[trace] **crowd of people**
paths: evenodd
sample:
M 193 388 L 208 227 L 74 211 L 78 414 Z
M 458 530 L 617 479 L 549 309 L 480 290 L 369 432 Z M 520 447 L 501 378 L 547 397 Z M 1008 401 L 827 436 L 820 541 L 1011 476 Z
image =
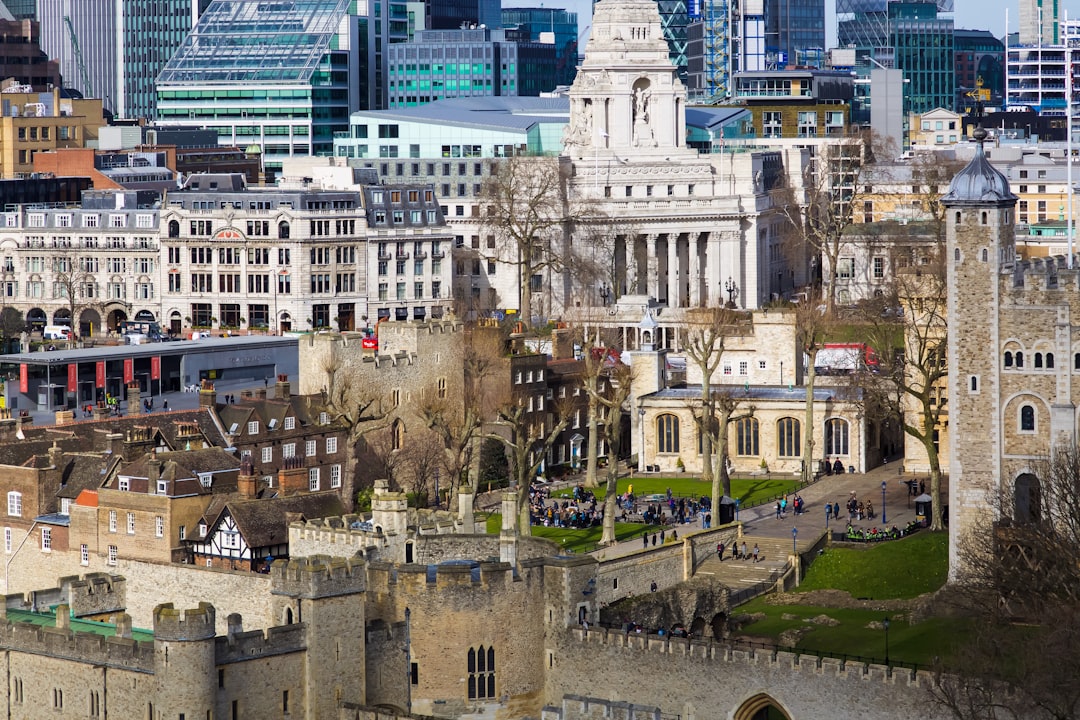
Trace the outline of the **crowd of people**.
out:
M 530 488 L 529 495 L 531 524 L 549 527 L 576 528 L 587 528 L 602 525 L 603 511 L 598 504 L 594 493 L 580 485 L 574 488 L 572 500 L 568 500 L 550 497 L 550 490 L 547 486 L 533 484 Z

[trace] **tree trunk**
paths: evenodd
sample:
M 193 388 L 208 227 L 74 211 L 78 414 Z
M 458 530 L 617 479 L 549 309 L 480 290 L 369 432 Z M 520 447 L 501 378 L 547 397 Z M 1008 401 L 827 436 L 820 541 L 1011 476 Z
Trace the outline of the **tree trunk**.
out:
M 719 426 L 717 458 L 717 478 L 718 482 L 714 483 L 713 496 L 713 505 L 712 510 L 714 514 L 718 511 L 720 498 L 718 494 L 720 491 L 724 495 L 731 496 L 731 480 L 728 470 L 729 445 L 728 430 L 731 414 L 731 410 L 724 410 L 719 419 Z
M 814 439 L 814 390 L 816 378 L 815 364 L 818 351 L 813 350 L 808 353 L 809 359 L 806 377 L 805 424 L 803 435 L 802 468 L 801 475 L 803 483 L 810 483 L 813 479 L 813 453 L 815 444 Z
M 531 304 L 532 300 L 531 285 L 532 265 L 527 258 L 522 258 L 519 270 L 519 282 L 520 286 L 519 293 L 520 304 L 519 313 L 519 321 L 523 324 L 523 328 L 530 328 L 532 324 Z M 523 253 L 529 252 L 529 249 L 524 249 Z
M 935 424 L 929 414 L 924 413 L 924 425 L 923 432 L 920 438 L 926 450 L 930 472 L 931 517 L 930 531 L 944 531 L 943 512 L 941 497 L 941 475 L 940 458 L 933 439 L 933 428 Z
M 603 520 L 601 544 L 605 546 L 613 545 L 616 541 L 615 528 L 615 520 L 617 512 L 617 487 L 618 475 L 617 464 L 609 462 L 607 478 L 605 485 Z
M 699 427 L 699 435 L 701 439 L 701 446 L 702 480 L 706 482 L 710 488 L 714 486 L 712 432 L 713 404 L 709 381 L 702 380 L 702 398 L 701 419 Z
M 591 375 L 587 378 L 588 412 L 588 435 L 586 476 L 584 485 L 588 488 L 598 488 L 597 472 L 598 456 L 598 418 L 599 402 L 597 398 L 597 380 L 595 375 Z

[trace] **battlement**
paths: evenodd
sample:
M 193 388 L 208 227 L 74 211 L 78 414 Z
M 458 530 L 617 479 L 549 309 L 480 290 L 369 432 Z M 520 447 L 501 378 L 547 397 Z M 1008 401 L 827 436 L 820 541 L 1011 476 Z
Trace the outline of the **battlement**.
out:
M 360 558 L 333 558 L 323 555 L 275 561 L 271 568 L 272 586 L 272 594 L 300 598 L 320 598 L 354 594 L 364 592 L 366 583 L 366 571 L 365 562 Z
M 611 720 L 662 720 L 663 716 L 659 708 L 635 705 L 631 703 L 590 698 L 576 695 L 565 695 L 561 707 L 547 706 L 543 708 L 541 716 L 542 720 L 561 720 L 565 717 L 575 718 L 586 717 L 600 717 Z
M 243 662 L 260 657 L 267 657 L 281 654 L 304 651 L 307 647 L 307 627 L 301 624 L 271 627 L 265 631 L 259 630 L 231 633 L 226 636 L 217 637 L 215 643 L 215 662 L 219 665 L 238 662 Z
M 181 610 L 176 610 L 171 602 L 155 606 L 153 614 L 155 639 L 163 641 L 190 642 L 215 638 L 215 608 L 210 603 L 200 602 L 198 607 Z
M 519 572 L 508 563 L 493 561 L 458 561 L 451 564 L 395 564 L 384 562 L 372 562 L 368 568 L 368 591 L 378 594 L 408 593 L 417 594 L 428 592 L 440 593 L 463 588 L 485 593 L 495 593 L 527 588 L 530 582 L 521 582 L 543 574 L 543 564 L 539 562 Z
M 1080 289 L 1080 256 L 1074 256 L 1074 268 L 1068 268 L 1068 257 L 1061 255 L 1044 257 L 1035 257 L 1004 265 L 1002 269 L 1003 274 L 1011 275 L 1011 286 L 1014 291 L 1068 289 Z
M 130 638 L 103 635 L 95 632 L 74 632 L 66 627 L 45 627 L 26 622 L 7 622 L 0 625 L 0 648 L 10 651 L 61 658 L 96 665 L 103 665 L 137 672 L 152 673 L 154 660 L 154 644 L 149 642 L 138 642 Z
M 566 630 L 581 643 L 691 658 L 701 661 L 731 664 L 743 664 L 761 667 L 779 667 L 812 676 L 825 676 L 849 679 L 854 682 L 874 681 L 917 688 L 924 687 L 933 682 L 933 674 L 929 672 L 895 668 L 873 663 L 851 662 L 839 659 L 806 655 L 790 651 L 746 647 L 714 641 L 641 634 L 628 634 L 622 631 L 603 628 L 586 630 L 576 626 Z
M 7 595 L 0 612 L 6 615 L 7 609 L 35 611 L 40 608 L 47 608 L 65 604 L 69 606 L 71 614 L 75 617 L 102 615 L 121 612 L 126 609 L 126 580 L 121 576 L 110 575 L 106 573 L 90 573 L 84 576 L 67 576 L 60 578 L 58 587 L 34 591 L 25 595 L 17 594 Z

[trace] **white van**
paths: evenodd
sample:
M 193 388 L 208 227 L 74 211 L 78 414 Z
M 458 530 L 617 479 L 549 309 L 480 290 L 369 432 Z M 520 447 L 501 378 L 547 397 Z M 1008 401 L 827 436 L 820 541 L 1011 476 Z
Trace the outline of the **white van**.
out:
M 60 340 L 65 341 L 69 339 L 71 331 L 69 327 L 65 326 L 48 325 L 43 328 L 43 340 Z

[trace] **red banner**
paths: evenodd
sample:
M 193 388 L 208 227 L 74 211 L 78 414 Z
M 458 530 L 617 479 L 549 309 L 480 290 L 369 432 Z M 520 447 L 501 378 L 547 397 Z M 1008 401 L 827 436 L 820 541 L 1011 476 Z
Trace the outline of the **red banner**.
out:
M 77 392 L 78 376 L 78 365 L 74 363 L 68 365 L 68 371 L 67 388 L 68 392 L 75 393 Z
M 161 358 L 158 356 L 152 356 L 151 359 L 151 380 L 160 380 L 161 362 Z
M 28 366 L 25 362 L 20 365 L 20 392 L 24 394 L 29 393 L 28 380 Z
M 105 361 L 98 361 L 96 364 L 96 387 L 100 389 L 104 389 L 106 385 L 106 376 Z
M 123 366 L 123 377 L 125 384 L 132 382 L 134 378 L 133 367 L 133 358 L 125 358 Z

